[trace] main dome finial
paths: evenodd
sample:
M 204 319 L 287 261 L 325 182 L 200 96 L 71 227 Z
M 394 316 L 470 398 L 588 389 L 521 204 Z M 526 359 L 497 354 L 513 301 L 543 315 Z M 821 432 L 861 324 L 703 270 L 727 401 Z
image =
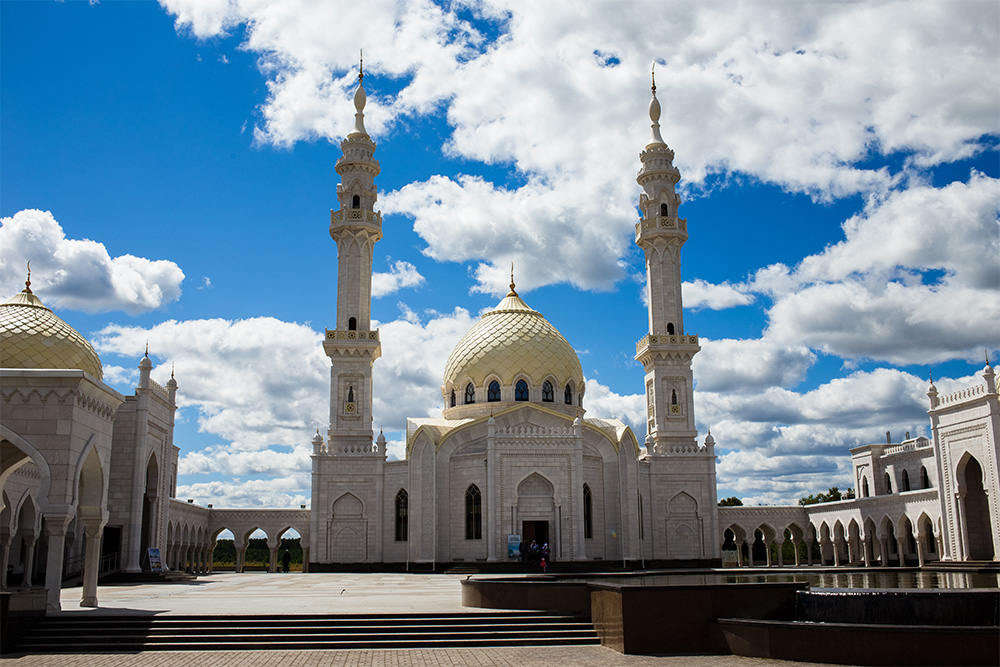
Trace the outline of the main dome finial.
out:
M 509 286 L 510 290 L 507 296 L 509 297 L 511 296 L 516 297 L 518 296 L 515 290 L 514 273 L 514 264 L 512 261 L 511 266 L 511 281 Z
M 30 259 L 27 263 L 27 277 L 25 283 L 25 288 L 23 291 L 29 294 L 33 294 L 30 288 L 31 281 L 30 283 Z

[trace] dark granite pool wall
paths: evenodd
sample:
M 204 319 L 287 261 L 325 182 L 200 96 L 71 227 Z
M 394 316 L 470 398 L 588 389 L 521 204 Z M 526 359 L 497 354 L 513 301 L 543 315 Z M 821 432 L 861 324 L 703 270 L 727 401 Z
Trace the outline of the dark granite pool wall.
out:
M 996 590 L 879 590 L 833 591 L 814 590 L 801 592 L 797 594 L 794 620 L 829 623 L 918 625 L 939 626 L 1000 626 L 1000 591 Z
M 763 618 L 790 617 L 794 610 L 796 592 L 806 588 L 806 584 L 794 583 L 752 583 L 687 586 L 636 586 L 605 584 L 591 584 L 591 617 L 602 644 L 624 653 L 632 654 L 729 653 L 725 637 L 715 622 L 718 617 Z
M 462 582 L 462 606 L 502 609 L 537 610 L 553 611 L 574 616 L 589 616 L 591 612 L 591 602 L 590 585 L 584 581 L 570 582 L 534 578 L 528 579 L 466 580 Z
M 725 636 L 727 648 L 724 652 L 743 656 L 787 660 L 862 665 L 914 666 L 919 665 L 988 665 L 994 667 L 1000 663 L 1000 632 L 994 627 L 935 626 L 831 623 L 807 623 L 791 621 L 772 621 L 728 618 L 719 620 L 717 624 Z

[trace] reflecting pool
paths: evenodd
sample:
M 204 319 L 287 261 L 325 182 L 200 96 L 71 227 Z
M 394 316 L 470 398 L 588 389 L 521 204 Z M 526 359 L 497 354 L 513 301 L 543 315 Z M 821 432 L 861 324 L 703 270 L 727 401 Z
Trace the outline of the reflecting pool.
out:
M 559 577 L 559 581 L 565 581 L 644 586 L 689 586 L 763 582 L 775 583 L 784 582 L 804 582 L 815 588 L 854 589 L 945 589 L 1000 588 L 1000 573 L 991 573 L 960 571 L 899 571 L 872 569 L 866 570 L 812 572 L 799 570 L 792 572 L 764 572 L 743 573 L 714 571 L 706 573 L 640 573 L 632 575 L 600 575 Z

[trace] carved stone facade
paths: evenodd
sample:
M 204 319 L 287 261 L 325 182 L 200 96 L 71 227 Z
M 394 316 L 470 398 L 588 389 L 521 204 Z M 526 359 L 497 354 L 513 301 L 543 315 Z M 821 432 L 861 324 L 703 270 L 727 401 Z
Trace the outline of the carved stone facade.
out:
M 654 138 L 640 156 L 643 219 L 636 227 L 636 243 L 646 251 L 650 301 L 650 330 L 637 347 L 637 358 L 645 365 L 650 405 L 650 437 L 643 450 L 629 427 L 616 420 L 586 418 L 584 407 L 585 382 L 575 350 L 552 325 L 520 298 L 512 280 L 509 294 L 460 340 L 445 366 L 441 392 L 445 406 L 441 419 L 408 419 L 405 460 L 387 462 L 384 437 L 372 441 L 370 371 L 379 354 L 378 332 L 368 331 L 372 246 L 381 236 L 381 218 L 373 211 L 378 167 L 372 156 L 376 147 L 363 128 L 364 88 L 358 85 L 355 129 L 342 144 L 344 155 L 338 162 L 340 210 L 333 213 L 331 233 L 338 245 L 337 331 L 328 331 L 323 345 L 332 362 L 330 429 L 314 438 L 311 539 L 314 568 L 386 563 L 497 562 L 519 557 L 508 550 L 509 541 L 548 543 L 551 558 L 561 560 L 655 560 L 710 564 L 718 561 L 714 440 L 699 446 L 695 427 L 691 359 L 699 349 L 697 336 L 684 334 L 679 253 L 688 233 L 687 221 L 676 217 L 681 198 L 673 190 L 681 175 L 672 163 L 673 153 L 659 137 L 655 85 L 650 110 Z

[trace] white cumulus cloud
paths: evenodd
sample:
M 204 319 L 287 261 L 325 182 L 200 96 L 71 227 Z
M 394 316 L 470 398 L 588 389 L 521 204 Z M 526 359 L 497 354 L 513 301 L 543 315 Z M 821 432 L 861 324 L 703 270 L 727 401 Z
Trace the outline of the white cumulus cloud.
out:
M 0 261 L 0 291 L 7 295 L 21 290 L 24 285 L 27 262 L 31 262 L 32 290 L 50 307 L 96 312 L 123 310 L 132 315 L 159 308 L 179 298 L 184 274 L 174 262 L 163 260 L 151 260 L 131 255 L 111 257 L 103 244 L 90 240 L 67 239 L 62 227 L 50 212 L 27 209 L 0 220 L 0 248 L 4 249 Z
M 425 279 L 419 272 L 413 264 L 405 261 L 396 261 L 387 273 L 377 272 L 372 273 L 372 298 L 378 298 L 388 295 L 405 288 L 419 286 L 425 283 Z

